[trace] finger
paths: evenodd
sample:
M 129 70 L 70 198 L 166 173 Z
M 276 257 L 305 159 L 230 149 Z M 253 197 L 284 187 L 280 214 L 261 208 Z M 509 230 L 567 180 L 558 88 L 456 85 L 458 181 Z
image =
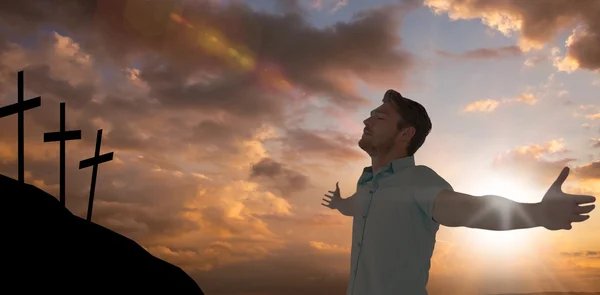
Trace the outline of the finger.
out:
M 336 182 L 336 191 L 339 191 L 339 182 Z
M 569 174 L 570 170 L 568 167 L 565 167 L 561 172 L 558 177 L 552 185 L 551 188 L 558 190 L 561 190 L 562 185 L 567 178 Z
M 594 196 L 582 195 L 575 195 L 574 198 L 575 198 L 575 202 L 578 204 L 592 203 L 595 202 L 596 198 Z
M 324 204 L 322 203 L 320 204 L 328 208 L 333 209 L 330 205 Z
M 329 193 L 334 194 L 335 194 L 335 191 L 328 191 Z
M 323 195 L 329 198 L 333 198 L 333 196 L 326 194 Z
M 326 199 L 323 198 L 322 200 L 328 204 L 330 203 L 330 200 Z
M 575 210 L 574 209 L 574 213 L 579 214 L 585 214 L 590 213 L 593 209 L 594 211 L 595 205 L 588 205 L 586 206 L 577 206 Z
M 586 220 L 589 219 L 590 216 L 588 215 L 573 215 L 571 219 L 573 223 L 574 222 L 581 222 Z

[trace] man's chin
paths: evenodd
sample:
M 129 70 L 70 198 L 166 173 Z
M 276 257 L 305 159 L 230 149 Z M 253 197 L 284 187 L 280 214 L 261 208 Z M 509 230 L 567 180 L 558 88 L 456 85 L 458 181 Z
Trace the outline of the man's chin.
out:
M 370 150 L 371 145 L 369 140 L 365 139 L 364 134 L 363 136 L 358 142 L 358 146 L 363 150 L 367 152 Z

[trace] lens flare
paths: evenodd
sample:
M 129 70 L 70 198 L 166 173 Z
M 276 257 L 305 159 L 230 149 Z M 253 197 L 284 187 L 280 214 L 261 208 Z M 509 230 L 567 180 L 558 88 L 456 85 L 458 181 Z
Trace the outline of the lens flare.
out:
M 281 68 L 271 63 L 264 62 L 260 63 L 255 59 L 254 55 L 246 46 L 239 44 L 234 44 L 223 34 L 219 30 L 210 27 L 204 24 L 193 24 L 178 13 L 171 13 L 170 17 L 172 21 L 194 31 L 196 35 L 195 40 L 197 46 L 209 54 L 218 57 L 231 67 L 238 70 L 249 71 L 256 75 L 261 86 L 269 90 L 288 91 L 293 90 L 294 86 L 290 82 L 285 76 Z

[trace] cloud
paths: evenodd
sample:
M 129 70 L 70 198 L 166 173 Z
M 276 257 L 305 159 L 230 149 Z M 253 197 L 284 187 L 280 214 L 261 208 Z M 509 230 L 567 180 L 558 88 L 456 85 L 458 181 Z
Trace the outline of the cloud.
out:
M 348 5 L 348 1 L 350 0 L 337 0 L 337 1 L 331 11 L 334 12 L 335 12 L 345 6 Z
M 348 136 L 339 132 L 329 131 L 317 131 L 302 129 L 289 129 L 285 136 L 278 140 L 282 146 L 286 159 L 309 162 L 312 159 L 321 159 L 325 161 L 339 161 L 343 159 L 360 159 L 365 155 L 356 148 L 356 141 Z
M 331 13 L 333 13 L 337 11 L 347 5 L 348 5 L 348 0 L 309 0 L 309 7 L 313 9 L 320 10 L 327 10 Z
M 596 138 L 592 138 L 591 140 L 592 144 L 592 147 L 596 148 L 600 148 L 600 139 Z
M 595 121 L 596 120 L 600 119 L 600 106 L 593 104 L 589 104 L 587 105 L 579 105 L 574 114 L 577 117 L 581 117 L 587 120 Z
M 595 114 L 590 114 L 586 115 L 586 119 L 587 118 L 591 120 L 600 120 L 600 113 L 593 113 Z
M 82 140 L 67 143 L 66 173 L 67 209 L 85 217 L 92 169 L 78 170 L 78 162 L 92 156 L 98 128 L 103 130 L 101 153 L 115 152 L 114 160 L 99 166 L 93 221 L 137 241 L 154 254 L 187 270 L 207 292 L 284 292 L 295 287 L 313 294 L 344 291 L 348 255 L 328 231 L 346 226 L 349 219 L 323 211 L 316 212 L 301 199 L 311 187 L 320 185 L 319 173 L 331 173 L 328 160 L 348 163 L 365 158 L 351 135 L 338 131 L 311 129 L 289 118 L 302 117 L 316 98 L 325 103 L 325 108 L 347 116 L 371 102 L 360 94 L 359 82 L 375 85 L 388 82 L 403 83 L 406 72 L 414 66 L 413 56 L 402 50 L 402 39 L 398 36 L 403 10 L 395 6 L 362 11 L 349 21 L 322 28 L 313 27 L 301 13 L 271 14 L 252 10 L 239 1 L 231 4 L 208 1 L 58 1 L 50 5 L 44 1 L 1 2 L 0 12 L 0 105 L 15 103 L 16 71 L 25 70 L 25 97 L 42 96 L 42 107 L 25 112 L 25 158 L 26 180 L 58 197 L 58 143 L 43 143 L 43 133 L 59 130 L 59 102 L 66 102 L 66 129 L 82 130 Z M 16 117 L 0 119 L 0 173 L 16 178 Z M 265 275 L 258 280 L 248 279 L 254 274 Z M 314 208 L 321 208 L 317 197 Z M 281 280 L 278 284 L 265 277 Z
M 526 59 L 524 63 L 525 66 L 530 67 L 534 67 L 542 64 L 548 61 L 549 59 L 549 57 L 541 54 L 534 54 Z
M 504 46 L 506 47 L 492 48 L 482 48 L 470 50 L 466 51 L 462 53 L 454 53 L 443 50 L 437 50 L 436 53 L 442 57 L 460 59 L 498 59 L 503 58 L 520 56 L 522 54 L 521 49 L 517 46 Z
M 533 105 L 537 103 L 537 99 L 534 94 L 530 93 L 524 93 L 508 101 L 514 101 L 521 102 L 526 104 Z
M 583 257 L 596 258 L 600 258 L 600 251 L 581 251 L 577 252 L 561 252 L 560 255 L 570 257 Z
M 575 161 L 582 160 L 568 156 L 570 152 L 564 145 L 562 139 L 550 141 L 544 144 L 535 144 L 520 146 L 513 149 L 497 155 L 492 164 L 493 169 L 504 174 L 509 175 L 513 179 L 517 179 L 526 185 L 532 188 L 547 189 L 552 182 L 556 179 L 561 170 L 565 167 L 571 167 L 570 175 L 563 187 L 567 193 L 593 195 L 597 195 L 600 191 L 600 161 L 594 161 L 592 156 L 590 162 L 578 165 L 574 165 Z
M 445 13 L 453 20 L 466 19 L 481 19 L 482 23 L 489 27 L 508 35 L 517 32 L 520 38 L 519 47 L 525 51 L 542 48 L 546 44 L 551 43 L 558 34 L 565 30 L 572 30 L 571 34 L 565 42 L 566 54 L 556 65 L 559 69 L 568 71 L 573 68 L 580 68 L 590 70 L 598 70 L 600 66 L 600 23 L 596 17 L 600 12 L 600 4 L 595 1 L 581 1 L 571 2 L 557 1 L 550 3 L 543 1 L 522 1 L 518 0 L 500 1 L 474 0 L 470 1 L 452 0 L 425 0 L 425 4 L 438 14 Z
M 579 177 L 587 179 L 600 179 L 600 161 L 596 161 L 594 162 L 588 163 L 579 167 L 576 171 L 576 173 Z
M 506 98 L 501 100 L 491 99 L 478 100 L 467 105 L 463 110 L 465 112 L 485 112 L 489 113 L 494 111 L 500 106 L 504 104 L 508 104 L 516 102 L 523 103 L 530 105 L 535 105 L 538 100 L 535 94 L 529 92 L 525 92 L 513 98 Z
M 189 150 L 185 155 L 195 160 L 224 157 L 223 154 L 235 154 L 255 140 L 264 140 L 272 131 L 271 126 L 286 127 L 286 113 L 299 109 L 304 102 L 298 99 L 283 103 L 291 96 L 266 86 L 274 79 L 283 79 L 305 92 L 331 99 L 333 106 L 344 109 L 357 107 L 367 103 L 339 72 L 377 82 L 378 77 L 397 80 L 411 62 L 411 56 L 396 49 L 400 41 L 394 28 L 398 26 L 397 9 L 382 9 L 361 12 L 350 23 L 340 23 L 323 30 L 314 29 L 298 16 L 276 16 L 255 12 L 241 5 L 224 6 L 217 15 L 202 9 L 206 4 L 186 8 L 186 23 L 220 36 L 230 44 L 255 44 L 244 38 L 257 37 L 259 45 L 249 46 L 248 58 L 253 58 L 257 68 L 249 72 L 229 69 L 227 63 L 219 61 L 220 55 L 205 48 L 195 46 L 187 37 L 173 34 L 185 30 L 170 17 L 181 10 L 174 4 L 159 7 L 150 5 L 145 10 L 162 9 L 170 13 L 157 20 L 131 19 L 130 10 L 138 8 L 134 2 L 108 1 L 96 7 L 86 6 L 87 2 L 71 2 L 55 12 L 53 7 L 45 8 L 42 3 L 32 2 L 11 5 L 5 10 L 13 13 L 10 18 L 15 21 L 8 32 L 23 34 L 41 38 L 50 45 L 51 51 L 38 53 L 7 42 L 15 49 L 7 52 L 2 60 L 8 64 L 5 74 L 9 75 L 26 65 L 30 66 L 26 73 L 28 89 L 39 92 L 44 98 L 68 102 L 70 120 L 87 134 L 103 127 L 106 147 L 130 151 L 150 149 L 159 150 L 181 149 L 193 142 L 200 151 Z M 240 36 L 223 24 L 221 16 L 225 18 L 246 19 L 245 27 L 258 29 L 248 32 L 251 36 Z M 299 47 L 283 47 L 274 43 L 290 44 L 282 39 L 294 36 L 293 42 L 314 45 L 320 53 L 288 51 Z M 96 67 L 105 64 L 123 65 L 121 72 L 108 81 Z M 351 52 L 343 43 L 362 37 L 375 37 L 372 46 L 356 47 Z M 62 27 L 64 33 L 39 36 L 35 28 L 42 25 Z M 110 9 L 123 11 L 123 18 L 101 20 L 110 17 L 105 10 Z M 165 37 L 178 46 L 178 53 L 164 47 Z M 56 115 L 33 117 L 56 125 Z M 145 26 L 150 27 L 162 25 L 151 37 Z M 374 47 L 382 58 L 380 63 L 372 59 Z M 256 77 L 262 66 L 272 74 Z M 44 14 L 41 18 L 29 19 L 34 12 Z M 45 60 L 53 55 L 56 62 L 45 64 Z M 69 17 L 67 12 L 78 12 L 77 16 Z M 132 25 L 112 30 L 125 23 Z M 98 48 L 100 41 L 111 39 Z M 255 58 L 257 51 L 264 61 Z M 158 124 L 159 119 L 170 124 Z M 66 27 L 74 22 L 78 26 Z M 199 151 L 207 152 L 201 157 Z
M 336 252 L 349 254 L 350 252 L 350 248 L 348 247 L 342 247 L 338 245 L 327 244 L 327 243 L 316 241 L 310 241 L 310 246 L 321 251 L 330 252 Z
M 591 127 L 592 126 L 588 123 L 585 123 L 580 126 L 583 128 L 589 130 Z
M 306 175 L 285 167 L 281 163 L 269 158 L 263 158 L 258 163 L 251 165 L 250 179 L 259 179 L 266 183 L 266 186 L 273 187 L 284 196 L 288 196 L 292 193 L 301 191 L 306 189 L 309 184 L 309 180 Z
M 273 2 L 278 10 L 282 11 L 283 13 L 296 14 L 300 14 L 304 15 L 306 12 L 304 8 L 301 4 L 302 4 L 302 0 L 292 0 L 288 1 L 273 1 Z
M 550 141 L 544 144 L 535 144 L 520 146 L 508 151 L 498 154 L 493 161 L 492 166 L 495 170 L 505 173 L 512 176 L 516 179 L 521 179 L 523 182 L 532 184 L 544 188 L 550 185 L 556 178 L 562 169 L 570 163 L 577 159 L 564 157 L 569 152 L 564 145 L 563 140 L 559 139 Z
M 492 99 L 487 99 L 485 100 L 479 100 L 471 103 L 464 108 L 465 113 L 466 112 L 493 112 L 500 105 L 500 101 Z
M 246 97 L 230 105 L 232 111 L 248 109 L 245 113 L 251 113 L 253 105 L 261 105 L 257 112 L 269 111 L 280 112 L 280 95 L 257 95 L 256 83 L 261 77 L 255 77 L 270 64 L 277 65 L 288 82 L 305 91 L 326 96 L 341 106 L 356 107 L 365 102 L 355 89 L 348 88 L 343 80 L 357 78 L 369 80 L 401 78 L 411 61 L 410 55 L 397 49 L 401 41 L 396 33 L 401 20 L 396 17 L 398 9 L 383 8 L 360 12 L 350 23 L 339 23 L 325 30 L 313 28 L 297 15 L 276 16 L 253 11 L 241 4 L 227 5 L 218 10 L 209 9 L 210 4 L 203 2 L 185 6 L 179 1 L 144 2 L 143 8 L 137 1 L 105 1 L 95 7 L 86 1 L 57 3 L 55 7 L 44 7 L 40 2 L 29 2 L 18 4 L 6 4 L 2 11 L 11 16 L 2 15 L 2 19 L 12 21 L 10 28 L 18 28 L 19 33 L 31 34 L 41 25 L 61 27 L 79 41 L 80 48 L 99 59 L 109 57 L 124 66 L 140 58 L 147 59 L 141 69 L 140 77 L 152 87 L 151 91 L 164 106 L 183 107 L 198 105 L 216 106 L 220 103 L 229 103 L 232 97 Z M 250 70 L 213 77 L 217 73 L 223 73 L 222 62 L 229 59 L 223 57 L 219 48 L 196 39 L 204 35 L 219 38 L 219 46 L 245 44 L 235 48 L 244 60 L 255 63 Z M 206 76 L 211 83 L 190 83 L 186 76 Z M 369 40 L 370 46 L 351 46 L 356 39 Z M 137 13 L 142 9 L 155 16 L 151 19 Z M 188 25 L 184 26 L 173 20 L 172 15 L 178 15 L 175 19 Z M 34 12 L 43 16 L 32 18 Z M 292 44 L 310 44 L 310 46 L 297 46 Z M 267 80 L 279 77 L 262 77 Z
M 317 226 L 321 226 L 325 225 L 330 226 L 339 226 L 346 225 L 348 219 L 342 215 L 334 214 L 336 213 L 330 214 L 317 213 L 309 216 L 288 215 L 274 214 L 267 214 L 260 216 L 265 220 L 275 222 L 288 228 L 293 228 L 298 229 L 298 227 L 304 227 L 309 228 Z

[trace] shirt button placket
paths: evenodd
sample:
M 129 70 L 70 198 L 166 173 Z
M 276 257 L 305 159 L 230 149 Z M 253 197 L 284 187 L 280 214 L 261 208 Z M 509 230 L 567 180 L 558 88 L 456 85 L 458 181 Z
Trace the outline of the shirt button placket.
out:
M 354 276 L 353 280 L 352 289 L 352 294 L 354 294 L 354 288 L 356 281 L 356 277 L 358 270 L 358 266 L 362 249 L 362 238 L 361 236 L 361 241 L 357 242 L 358 253 L 357 256 L 357 261 L 355 266 L 353 269 Z M 369 199 L 367 210 L 362 217 L 363 219 L 363 225 L 362 229 L 363 235 L 364 237 L 364 233 L 366 226 L 366 220 L 368 215 L 368 211 L 371 204 L 372 198 L 374 191 L 375 190 L 371 189 L 369 191 L 370 198 Z

